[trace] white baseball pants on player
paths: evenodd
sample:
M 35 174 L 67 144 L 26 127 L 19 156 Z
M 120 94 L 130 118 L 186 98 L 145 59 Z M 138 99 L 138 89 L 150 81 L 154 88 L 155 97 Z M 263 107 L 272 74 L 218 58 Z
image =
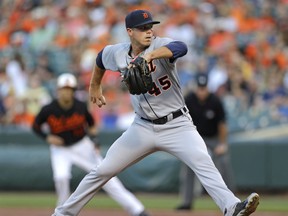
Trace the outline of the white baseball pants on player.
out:
M 71 146 L 67 147 L 61 147 L 53 145 L 50 145 L 51 161 L 53 174 L 56 190 L 58 197 L 58 206 L 64 203 L 70 195 L 70 183 L 72 167 L 73 164 L 86 171 L 89 172 L 103 160 L 102 156 L 98 154 L 92 141 L 88 137 L 84 137 L 84 138 L 75 144 Z M 108 181 L 103 188 L 106 192 L 126 210 L 132 215 L 138 214 L 144 210 L 144 207 L 140 201 L 130 192 L 125 188 L 116 176 Z
M 140 119 L 137 115 L 133 123 L 113 144 L 108 151 L 105 158 L 100 165 L 95 167 L 81 182 L 75 191 L 65 203 L 61 206 L 56 208 L 53 216 L 76 216 L 84 206 L 109 179 L 130 165 L 140 160 L 147 155 L 159 150 L 167 152 L 178 158 L 189 166 L 195 173 L 206 190 L 224 214 L 225 208 L 229 209 L 240 201 L 227 187 L 218 171 L 212 161 L 207 151 L 206 145 L 191 121 L 189 115 L 183 115 L 162 125 L 156 125 Z

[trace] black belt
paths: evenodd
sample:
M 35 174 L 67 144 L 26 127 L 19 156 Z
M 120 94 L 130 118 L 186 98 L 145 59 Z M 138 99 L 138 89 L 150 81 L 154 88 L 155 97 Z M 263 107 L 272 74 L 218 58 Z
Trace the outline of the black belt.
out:
M 145 120 L 146 121 L 150 122 L 154 124 L 158 124 L 160 125 L 165 124 L 169 121 L 171 121 L 171 120 L 181 116 L 185 113 L 187 113 L 188 109 L 185 107 L 183 108 L 178 110 L 167 115 L 157 119 L 152 120 L 141 117 L 141 119 Z

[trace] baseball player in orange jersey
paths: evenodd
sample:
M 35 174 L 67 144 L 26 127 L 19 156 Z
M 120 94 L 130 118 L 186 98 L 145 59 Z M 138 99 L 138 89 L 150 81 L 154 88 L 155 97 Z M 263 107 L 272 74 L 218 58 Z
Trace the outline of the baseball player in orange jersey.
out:
M 255 211 L 259 203 L 259 197 L 258 193 L 253 193 L 242 203 L 227 187 L 208 153 L 205 143 L 195 127 L 186 107 L 179 83 L 179 79 L 176 68 L 176 60 L 187 53 L 187 46 L 182 42 L 167 38 L 153 37 L 153 25 L 161 22 L 154 21 L 149 11 L 143 10 L 136 10 L 129 13 L 125 19 L 126 29 L 130 38 L 130 42 L 107 46 L 98 54 L 90 83 L 90 97 L 91 101 L 101 107 L 107 103 L 102 92 L 101 81 L 106 70 L 117 71 L 123 74 L 131 66 L 130 62 L 139 55 L 149 63 L 153 81 L 153 88 L 146 93 L 131 96 L 132 104 L 136 114 L 134 121 L 131 125 L 110 147 L 103 161 L 88 174 L 83 179 L 75 191 L 64 204 L 56 208 L 53 216 L 77 216 L 84 206 L 106 183 L 111 178 L 123 170 L 144 157 L 156 151 L 165 151 L 178 158 L 193 170 L 206 190 L 213 199 L 225 216 L 247 216 Z
M 59 76 L 57 84 L 57 98 L 49 104 L 43 107 L 37 116 L 33 125 L 33 130 L 50 144 L 50 151 L 53 174 L 58 200 L 57 206 L 62 205 L 70 194 L 70 189 L 71 169 L 73 164 L 88 172 L 96 165 L 102 161 L 102 157 L 95 147 L 94 142 L 97 134 L 97 130 L 93 118 L 87 108 L 86 104 L 74 98 L 74 92 L 77 85 L 76 78 L 71 74 L 63 74 Z M 149 216 L 144 210 L 144 205 L 130 192 L 124 187 L 117 177 L 114 177 L 102 188 L 132 216 Z M 41 126 L 46 123 L 49 126 L 50 132 L 46 133 Z

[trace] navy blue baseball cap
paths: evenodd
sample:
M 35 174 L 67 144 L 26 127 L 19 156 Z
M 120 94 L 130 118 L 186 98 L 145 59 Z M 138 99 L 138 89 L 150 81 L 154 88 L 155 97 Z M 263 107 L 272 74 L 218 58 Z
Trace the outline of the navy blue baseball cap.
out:
M 146 10 L 134 10 L 127 15 L 125 19 L 126 28 L 134 28 L 142 26 L 148 24 L 157 24 L 161 23 L 158 21 L 154 21 L 150 12 Z

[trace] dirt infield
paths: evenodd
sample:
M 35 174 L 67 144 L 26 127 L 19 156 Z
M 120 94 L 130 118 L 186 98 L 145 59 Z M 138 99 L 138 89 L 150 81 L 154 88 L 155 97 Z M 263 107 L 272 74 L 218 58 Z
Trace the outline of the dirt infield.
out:
M 0 208 L 0 215 L 3 216 L 8 216 L 6 215 L 13 216 L 50 216 L 53 210 L 51 209 L 32 209 L 20 208 L 18 209 Z M 162 210 L 151 210 L 153 211 L 148 211 L 150 212 L 152 216 L 224 216 L 219 212 L 207 211 L 185 212 L 181 212 Z M 129 216 L 126 212 L 117 210 L 101 210 L 93 209 L 95 210 L 88 209 L 90 210 L 83 210 L 79 216 Z M 279 212 L 275 213 L 271 212 L 258 212 L 251 215 L 252 216 L 287 216 L 288 214 L 288 213 L 282 212 L 284 213 Z

